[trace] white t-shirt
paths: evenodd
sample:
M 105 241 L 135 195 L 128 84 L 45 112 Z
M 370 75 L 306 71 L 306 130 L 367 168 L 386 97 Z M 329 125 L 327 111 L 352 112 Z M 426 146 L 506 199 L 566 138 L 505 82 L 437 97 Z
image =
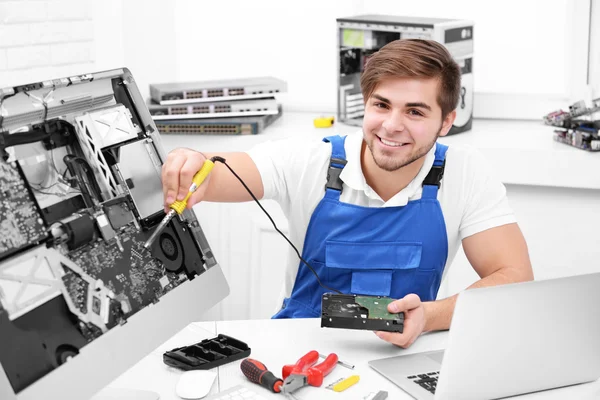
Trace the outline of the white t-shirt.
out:
M 279 203 L 289 222 L 289 238 L 302 255 L 304 239 L 313 211 L 324 196 L 332 145 L 319 140 L 300 138 L 264 142 L 247 151 L 260 172 L 264 188 L 264 199 L 272 199 Z M 482 231 L 517 221 L 507 199 L 505 187 L 494 175 L 480 152 L 471 146 L 449 146 L 442 183 L 437 196 L 445 219 L 448 241 L 448 257 L 443 277 L 445 277 L 460 245 L 462 239 Z M 409 201 L 421 199 L 422 183 L 432 166 L 435 158 L 435 145 L 429 152 L 419 173 L 406 187 L 386 202 L 366 183 L 362 170 L 360 157 L 363 135 L 362 130 L 346 137 L 345 146 L 347 163 L 340 176 L 344 187 L 339 201 L 361 206 L 376 207 L 403 206 Z M 284 297 L 289 297 L 293 288 L 300 261 L 290 246 L 287 259 L 285 279 L 280 298 L 279 307 Z

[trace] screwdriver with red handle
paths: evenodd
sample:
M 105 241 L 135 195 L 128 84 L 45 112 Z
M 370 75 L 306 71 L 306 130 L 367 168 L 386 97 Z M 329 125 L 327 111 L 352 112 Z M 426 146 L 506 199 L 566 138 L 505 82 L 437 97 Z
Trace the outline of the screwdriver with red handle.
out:
M 270 390 L 275 393 L 281 392 L 281 387 L 283 383 L 282 379 L 277 377 L 270 371 L 267 368 L 264 364 L 254 359 L 246 358 L 241 362 L 241 369 L 244 374 L 251 382 L 256 383 Z

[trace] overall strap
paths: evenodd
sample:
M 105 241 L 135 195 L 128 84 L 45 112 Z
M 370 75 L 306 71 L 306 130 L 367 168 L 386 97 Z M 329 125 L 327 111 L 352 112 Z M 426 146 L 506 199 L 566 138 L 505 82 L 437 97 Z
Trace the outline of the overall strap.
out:
M 340 175 L 347 162 L 344 145 L 346 136 L 331 136 L 323 139 L 324 142 L 328 142 L 332 144 L 332 153 L 328 170 L 327 177 L 326 192 L 325 197 L 339 200 L 343 185 Z
M 437 193 L 443 177 L 446 159 L 446 154 L 448 146 L 438 143 L 436 143 L 435 158 L 432 168 L 426 177 L 423 182 L 423 187 L 422 198 L 437 198 Z

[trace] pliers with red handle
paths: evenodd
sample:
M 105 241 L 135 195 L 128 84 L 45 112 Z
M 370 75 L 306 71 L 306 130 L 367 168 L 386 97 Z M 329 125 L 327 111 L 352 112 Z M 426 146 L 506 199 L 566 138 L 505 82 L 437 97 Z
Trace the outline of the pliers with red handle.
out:
M 324 376 L 328 375 L 335 367 L 338 361 L 338 356 L 333 353 L 329 354 L 321 364 L 314 365 L 319 359 L 319 353 L 314 350 L 310 351 L 297 361 L 295 365 L 285 365 L 282 370 L 282 373 L 284 381 L 281 387 L 281 392 L 288 395 L 302 387 L 309 385 L 317 387 L 322 385 Z

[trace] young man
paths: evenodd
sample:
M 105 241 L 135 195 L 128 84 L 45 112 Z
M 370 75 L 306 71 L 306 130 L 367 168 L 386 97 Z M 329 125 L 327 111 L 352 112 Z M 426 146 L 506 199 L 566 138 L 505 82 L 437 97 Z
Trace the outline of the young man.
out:
M 389 296 L 398 299 L 389 306 L 389 312 L 406 312 L 404 333 L 375 332 L 381 338 L 402 347 L 409 347 L 423 331 L 449 329 L 456 296 L 435 301 L 441 280 L 456 253 L 461 241 L 468 260 L 481 279 L 470 287 L 497 285 L 533 279 L 527 246 L 507 201 L 504 186 L 491 174 L 485 161 L 474 148 L 446 147 L 436 142 L 437 138 L 447 134 L 455 118 L 460 89 L 460 69 L 443 46 L 433 41 L 419 40 L 399 40 L 390 43 L 371 56 L 361 77 L 361 87 L 365 101 L 365 113 L 362 132 L 346 137 L 330 137 L 321 141 L 283 140 L 261 144 L 247 153 L 220 153 L 259 199 L 274 199 L 280 204 L 290 221 L 290 238 L 318 275 L 323 285 L 347 293 Z M 288 261 L 283 306 L 274 318 L 320 316 L 321 296 L 326 290 L 292 250 Z M 206 158 L 217 154 L 203 154 L 187 149 L 177 149 L 170 153 L 163 168 L 163 179 L 166 205 L 185 196 L 193 176 L 202 166 Z M 189 207 L 201 200 L 227 202 L 248 201 L 252 198 L 225 166 L 217 164 L 205 182 L 188 203 Z

